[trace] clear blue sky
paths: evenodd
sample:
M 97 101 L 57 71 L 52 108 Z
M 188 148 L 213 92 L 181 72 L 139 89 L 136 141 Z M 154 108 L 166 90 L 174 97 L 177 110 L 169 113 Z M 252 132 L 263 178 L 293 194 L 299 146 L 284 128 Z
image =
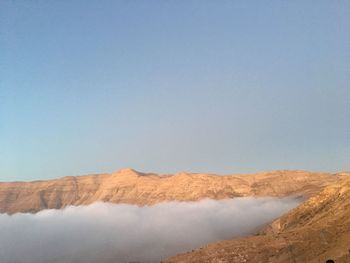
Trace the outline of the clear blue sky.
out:
M 0 2 L 0 181 L 29 180 L 102 172 L 109 172 L 125 167 L 164 173 L 182 171 L 225 173 L 249 172 L 278 169 L 304 169 L 322 171 L 350 170 L 350 1 L 136 1 L 5 1 Z

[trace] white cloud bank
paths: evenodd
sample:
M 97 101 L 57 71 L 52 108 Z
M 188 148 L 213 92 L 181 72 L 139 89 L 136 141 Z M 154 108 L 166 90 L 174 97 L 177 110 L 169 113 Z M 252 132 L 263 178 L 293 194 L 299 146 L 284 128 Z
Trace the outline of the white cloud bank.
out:
M 88 206 L 68 207 L 63 210 L 45 210 L 35 214 L 17 214 L 10 216 L 6 214 L 0 214 L 0 259 L 2 263 L 74 263 L 158 262 L 165 257 L 193 249 L 210 242 L 225 239 L 230 239 L 256 231 L 259 227 L 299 204 L 301 200 L 295 199 L 255 198 L 237 198 L 230 200 L 204 200 L 197 202 L 171 202 L 141 207 L 123 204 L 97 203 Z

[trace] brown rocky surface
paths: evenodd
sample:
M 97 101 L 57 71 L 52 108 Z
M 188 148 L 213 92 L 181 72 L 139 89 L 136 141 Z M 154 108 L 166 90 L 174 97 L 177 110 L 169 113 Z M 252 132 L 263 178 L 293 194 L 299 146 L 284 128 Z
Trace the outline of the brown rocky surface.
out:
M 0 183 L 0 213 L 35 212 L 45 209 L 52 208 L 59 209 L 69 205 L 86 205 L 98 201 L 103 201 L 115 203 L 126 203 L 142 205 L 153 204 L 165 201 L 192 201 L 206 198 L 219 199 L 246 196 L 276 196 L 281 197 L 290 195 L 309 196 L 327 185 L 338 181 L 342 178 L 341 174 L 318 173 L 302 171 L 276 171 L 242 175 L 228 175 L 222 176 L 198 173 L 179 173 L 171 175 L 159 175 L 152 173 L 141 173 L 131 169 L 124 169 L 110 174 L 103 174 L 80 176 L 71 176 L 53 180 L 26 182 L 9 182 Z
M 256 235 L 237 239 L 217 242 L 198 249 L 192 252 L 181 254 L 164 261 L 169 263 L 192 262 L 228 262 L 232 263 L 245 262 L 255 263 L 260 262 L 287 263 L 313 263 L 326 262 L 327 259 L 333 259 L 338 263 L 350 263 L 350 173 L 340 173 L 337 175 L 343 178 L 340 182 L 334 183 L 328 186 L 323 190 L 316 194 L 300 205 L 273 222 Z

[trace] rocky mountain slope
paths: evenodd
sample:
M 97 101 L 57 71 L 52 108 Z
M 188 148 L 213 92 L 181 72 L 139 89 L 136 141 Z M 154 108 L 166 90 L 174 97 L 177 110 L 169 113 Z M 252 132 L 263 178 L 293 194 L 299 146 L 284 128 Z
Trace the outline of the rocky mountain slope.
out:
M 299 206 L 278 219 L 264 229 L 259 234 L 234 240 L 221 241 L 196 250 L 192 252 L 178 255 L 165 261 L 169 263 L 194 262 L 228 262 L 232 263 L 239 262 L 265 262 L 282 263 L 286 262 L 291 263 L 313 263 L 326 262 L 327 259 L 333 259 L 338 263 L 350 263 L 350 173 L 337 174 L 343 178 L 340 182 L 334 183 L 328 186 L 319 193 L 315 195 Z
M 69 205 L 86 205 L 98 201 L 103 201 L 117 203 L 125 203 L 143 205 L 175 200 L 180 201 L 191 201 L 206 198 L 219 199 L 246 196 L 286 196 L 290 195 L 309 196 L 325 186 L 340 180 L 342 176 L 339 174 L 317 173 L 302 171 L 277 171 L 243 175 L 232 175 L 220 176 L 209 174 L 179 173 L 171 175 L 159 175 L 151 173 L 141 173 L 131 169 L 124 169 L 114 173 L 82 176 L 71 176 L 53 180 L 41 181 L 0 183 L 0 213 L 35 212 L 45 209 L 52 208 L 59 209 Z

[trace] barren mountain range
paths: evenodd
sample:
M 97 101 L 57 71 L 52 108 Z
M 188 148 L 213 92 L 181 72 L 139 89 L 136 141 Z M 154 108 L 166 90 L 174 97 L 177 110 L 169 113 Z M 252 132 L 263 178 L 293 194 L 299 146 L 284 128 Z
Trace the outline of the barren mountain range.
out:
M 219 199 L 252 196 L 272 196 L 276 197 L 295 196 L 305 197 L 305 202 L 265 227 L 255 235 L 232 240 L 226 240 L 207 245 L 196 250 L 169 258 L 166 262 L 262 262 L 289 262 L 293 263 L 306 262 L 314 263 L 323 262 L 330 257 L 340 262 L 350 262 L 350 173 L 318 173 L 302 171 L 277 171 L 248 174 L 217 176 L 212 174 L 186 173 L 159 175 L 152 173 L 141 173 L 131 169 L 123 169 L 115 173 L 80 176 L 71 176 L 58 179 L 43 181 L 0 183 L 0 212 L 11 214 L 18 212 L 29 212 L 34 213 L 43 209 L 53 208 L 58 209 L 71 205 L 86 205 L 98 201 L 144 205 L 154 204 L 165 201 L 192 201 L 206 198 Z
M 0 183 L 0 213 L 33 212 L 51 208 L 58 209 L 71 205 L 86 205 L 98 201 L 117 203 L 125 203 L 142 205 L 159 203 L 165 201 L 193 201 L 205 198 L 219 199 L 250 196 L 272 196 L 281 197 L 293 195 L 306 197 L 318 191 L 328 184 L 339 181 L 341 177 L 339 174 L 317 173 L 302 171 L 277 171 L 252 174 L 219 176 L 210 174 L 194 173 L 179 173 L 171 175 L 159 175 L 152 173 L 141 173 L 131 169 L 123 169 L 114 173 L 82 176 L 71 176 L 58 179 L 42 181 Z

